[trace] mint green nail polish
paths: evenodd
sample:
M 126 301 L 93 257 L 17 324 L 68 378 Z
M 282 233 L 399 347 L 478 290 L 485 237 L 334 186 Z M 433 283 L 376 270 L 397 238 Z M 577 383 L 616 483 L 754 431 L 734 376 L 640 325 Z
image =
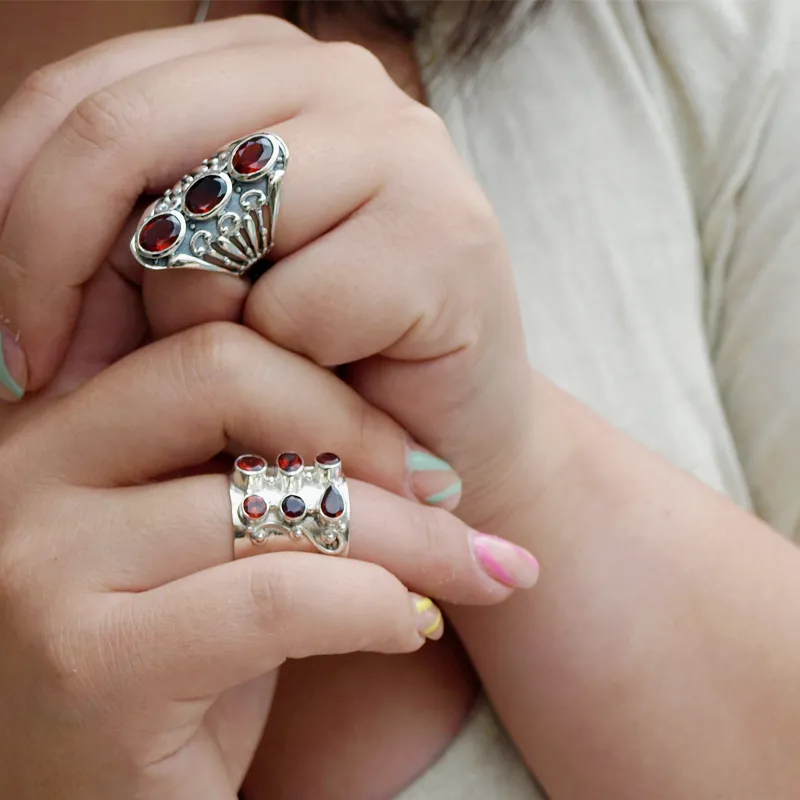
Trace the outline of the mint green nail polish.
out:
M 24 368 L 24 357 L 15 337 L 7 329 L 1 328 L 0 333 L 0 385 L 10 394 L 12 399 L 20 399 L 25 394 L 24 389 L 12 374 L 11 368 Z
M 443 490 L 435 494 L 425 498 L 425 502 L 429 504 L 438 504 L 450 498 L 460 495 L 462 491 L 462 483 L 460 480 Z
M 452 467 L 444 460 L 424 451 L 416 450 L 411 450 L 409 456 L 409 470 L 413 472 L 422 471 L 453 471 Z

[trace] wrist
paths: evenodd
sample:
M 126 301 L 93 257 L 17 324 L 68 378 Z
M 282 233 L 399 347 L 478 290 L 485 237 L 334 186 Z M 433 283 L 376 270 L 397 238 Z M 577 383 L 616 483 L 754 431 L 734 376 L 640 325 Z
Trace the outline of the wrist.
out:
M 602 424 L 584 405 L 531 368 L 526 384 L 522 414 L 518 423 L 515 437 L 503 451 L 501 459 L 485 468 L 493 474 L 488 478 L 484 475 L 466 482 L 466 489 L 458 514 L 476 529 L 515 539 L 514 530 L 522 525 L 529 528 L 536 509 L 557 486 L 567 480 L 597 437 Z

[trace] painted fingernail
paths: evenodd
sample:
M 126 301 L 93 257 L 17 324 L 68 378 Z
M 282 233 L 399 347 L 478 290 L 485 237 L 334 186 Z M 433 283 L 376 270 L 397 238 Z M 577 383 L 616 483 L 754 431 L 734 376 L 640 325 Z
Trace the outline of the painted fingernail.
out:
M 25 357 L 16 335 L 7 328 L 0 326 L 0 399 L 8 401 L 16 401 L 23 397 L 27 380 L 27 369 Z
M 417 625 L 419 633 L 427 639 L 438 640 L 443 635 L 444 629 L 443 615 L 439 608 L 435 605 L 431 599 L 414 593 L 410 593 L 412 604 L 417 615 Z
M 525 549 L 499 537 L 478 532 L 472 532 L 472 548 L 476 559 L 484 571 L 495 580 L 511 588 L 530 588 L 537 582 L 540 570 L 538 560 Z
M 429 505 L 437 506 L 452 512 L 459 504 L 462 492 L 462 482 L 459 476 L 447 462 L 414 443 L 410 443 L 406 449 L 406 463 L 409 488 L 414 497 Z

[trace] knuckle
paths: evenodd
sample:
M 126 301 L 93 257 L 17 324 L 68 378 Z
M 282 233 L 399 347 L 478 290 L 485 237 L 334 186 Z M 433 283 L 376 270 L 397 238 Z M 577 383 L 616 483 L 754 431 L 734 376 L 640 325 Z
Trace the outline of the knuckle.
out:
M 294 24 L 280 17 L 263 14 L 246 14 L 236 18 L 235 24 L 252 37 L 254 33 L 273 40 L 277 34 L 283 37 L 301 40 L 311 40 L 310 36 Z
M 367 74 L 378 72 L 385 75 L 385 70 L 380 60 L 372 51 L 362 45 L 347 41 L 328 42 L 324 45 L 328 53 L 339 66 L 363 74 L 366 70 Z
M 292 349 L 299 349 L 308 339 L 312 329 L 303 325 L 303 321 L 312 317 L 319 293 L 305 293 L 303 297 L 304 305 L 298 309 L 297 292 L 292 291 L 293 281 L 289 285 L 275 281 L 268 284 L 264 283 L 255 290 L 251 292 L 246 302 L 243 316 L 245 324 L 257 330 L 269 341 L 279 345 L 292 345 Z M 264 291 L 262 286 L 269 286 L 268 290 Z
M 210 384 L 218 387 L 220 377 L 237 371 L 244 345 L 251 339 L 247 331 L 241 326 L 227 322 L 213 322 L 194 327 L 177 337 L 177 369 L 184 384 L 190 388 Z
M 415 132 L 424 138 L 426 144 L 430 144 L 430 140 L 433 136 L 450 144 L 450 134 L 444 121 L 438 113 L 426 105 L 412 100 L 397 109 L 397 118 L 394 127 L 402 136 L 406 137 Z
M 33 101 L 43 101 L 47 104 L 62 107 L 71 93 L 70 90 L 71 80 L 69 72 L 62 64 L 48 64 L 35 70 L 24 79 L 19 88 L 18 94 Z
M 77 104 L 67 120 L 65 131 L 68 138 L 75 144 L 84 149 L 95 150 L 115 149 L 124 146 L 137 132 L 145 129 L 151 116 L 149 103 L 143 94 L 128 90 L 124 91 L 114 88 L 104 88 L 86 97 Z
M 254 569 L 250 573 L 250 578 L 248 586 L 248 601 L 259 627 L 266 632 L 276 632 L 282 630 L 289 621 L 291 614 L 291 600 L 292 594 L 284 575 L 279 569 Z

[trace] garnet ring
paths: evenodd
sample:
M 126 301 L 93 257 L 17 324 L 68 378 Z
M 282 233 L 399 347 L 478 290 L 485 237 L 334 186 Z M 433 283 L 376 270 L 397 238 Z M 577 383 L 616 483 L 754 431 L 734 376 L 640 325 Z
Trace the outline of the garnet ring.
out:
M 150 269 L 192 268 L 241 276 L 268 254 L 273 245 L 282 181 L 288 162 L 288 148 L 279 136 L 268 133 L 257 133 L 233 142 L 182 179 L 151 205 L 145 213 L 131 241 L 131 249 L 138 262 Z
M 331 555 L 347 556 L 349 544 L 349 493 L 339 457 L 332 453 L 323 453 L 317 456 L 313 465 L 306 465 L 297 453 L 285 452 L 278 455 L 276 466 L 270 466 L 262 456 L 242 455 L 235 460 L 229 484 L 234 535 L 234 558 L 258 553 L 262 548 L 272 551 L 304 549 Z

